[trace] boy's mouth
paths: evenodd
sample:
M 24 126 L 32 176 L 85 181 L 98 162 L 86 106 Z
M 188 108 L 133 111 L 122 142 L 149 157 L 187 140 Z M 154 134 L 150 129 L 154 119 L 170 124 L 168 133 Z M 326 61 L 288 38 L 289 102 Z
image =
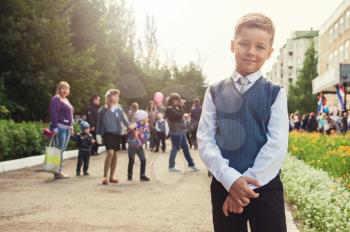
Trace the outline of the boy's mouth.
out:
M 256 61 L 248 59 L 243 59 L 244 62 L 255 63 Z

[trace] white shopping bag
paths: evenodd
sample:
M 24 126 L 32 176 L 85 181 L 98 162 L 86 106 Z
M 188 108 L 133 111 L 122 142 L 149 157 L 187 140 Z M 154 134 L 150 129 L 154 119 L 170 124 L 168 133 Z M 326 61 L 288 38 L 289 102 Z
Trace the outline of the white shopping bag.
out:
M 45 157 L 43 167 L 45 171 L 53 173 L 59 173 L 59 171 L 61 164 L 61 150 L 54 145 L 57 143 L 53 142 L 56 140 L 56 136 L 54 136 L 51 140 L 49 144 L 50 145 L 45 148 Z

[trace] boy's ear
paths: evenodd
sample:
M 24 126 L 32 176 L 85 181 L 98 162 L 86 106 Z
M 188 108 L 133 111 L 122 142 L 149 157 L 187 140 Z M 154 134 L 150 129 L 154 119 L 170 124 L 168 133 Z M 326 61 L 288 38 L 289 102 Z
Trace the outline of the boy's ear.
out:
M 275 48 L 271 47 L 269 52 L 268 59 L 270 58 L 274 50 L 274 49 Z
M 234 44 L 235 42 L 233 38 L 231 41 L 231 52 L 234 53 Z

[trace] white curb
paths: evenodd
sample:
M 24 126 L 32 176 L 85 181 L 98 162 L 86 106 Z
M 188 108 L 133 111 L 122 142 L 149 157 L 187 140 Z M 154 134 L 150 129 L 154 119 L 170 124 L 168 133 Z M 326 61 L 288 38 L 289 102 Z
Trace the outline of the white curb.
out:
M 12 160 L 0 162 L 0 173 L 30 167 L 34 166 L 41 165 L 43 164 L 45 155 L 37 155 L 39 156 L 34 156 L 23 158 Z M 72 150 L 68 151 L 63 152 L 63 159 L 68 159 L 77 157 L 78 153 L 78 150 Z M 100 146 L 98 150 L 99 153 L 106 151 L 104 146 Z

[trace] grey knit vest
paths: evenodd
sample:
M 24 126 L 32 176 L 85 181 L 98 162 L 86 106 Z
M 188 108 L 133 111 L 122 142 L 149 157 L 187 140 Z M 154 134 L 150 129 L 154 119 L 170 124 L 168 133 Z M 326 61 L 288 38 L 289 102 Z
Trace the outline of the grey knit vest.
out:
M 224 158 L 229 159 L 229 166 L 243 174 L 249 168 L 253 166 L 256 157 L 260 150 L 267 141 L 267 127 L 270 117 L 271 111 L 271 107 L 275 101 L 281 87 L 272 83 L 261 76 L 247 91 L 241 94 L 235 85 L 232 77 L 210 86 L 210 91 L 216 110 L 217 131 L 215 137 L 218 145 Z

